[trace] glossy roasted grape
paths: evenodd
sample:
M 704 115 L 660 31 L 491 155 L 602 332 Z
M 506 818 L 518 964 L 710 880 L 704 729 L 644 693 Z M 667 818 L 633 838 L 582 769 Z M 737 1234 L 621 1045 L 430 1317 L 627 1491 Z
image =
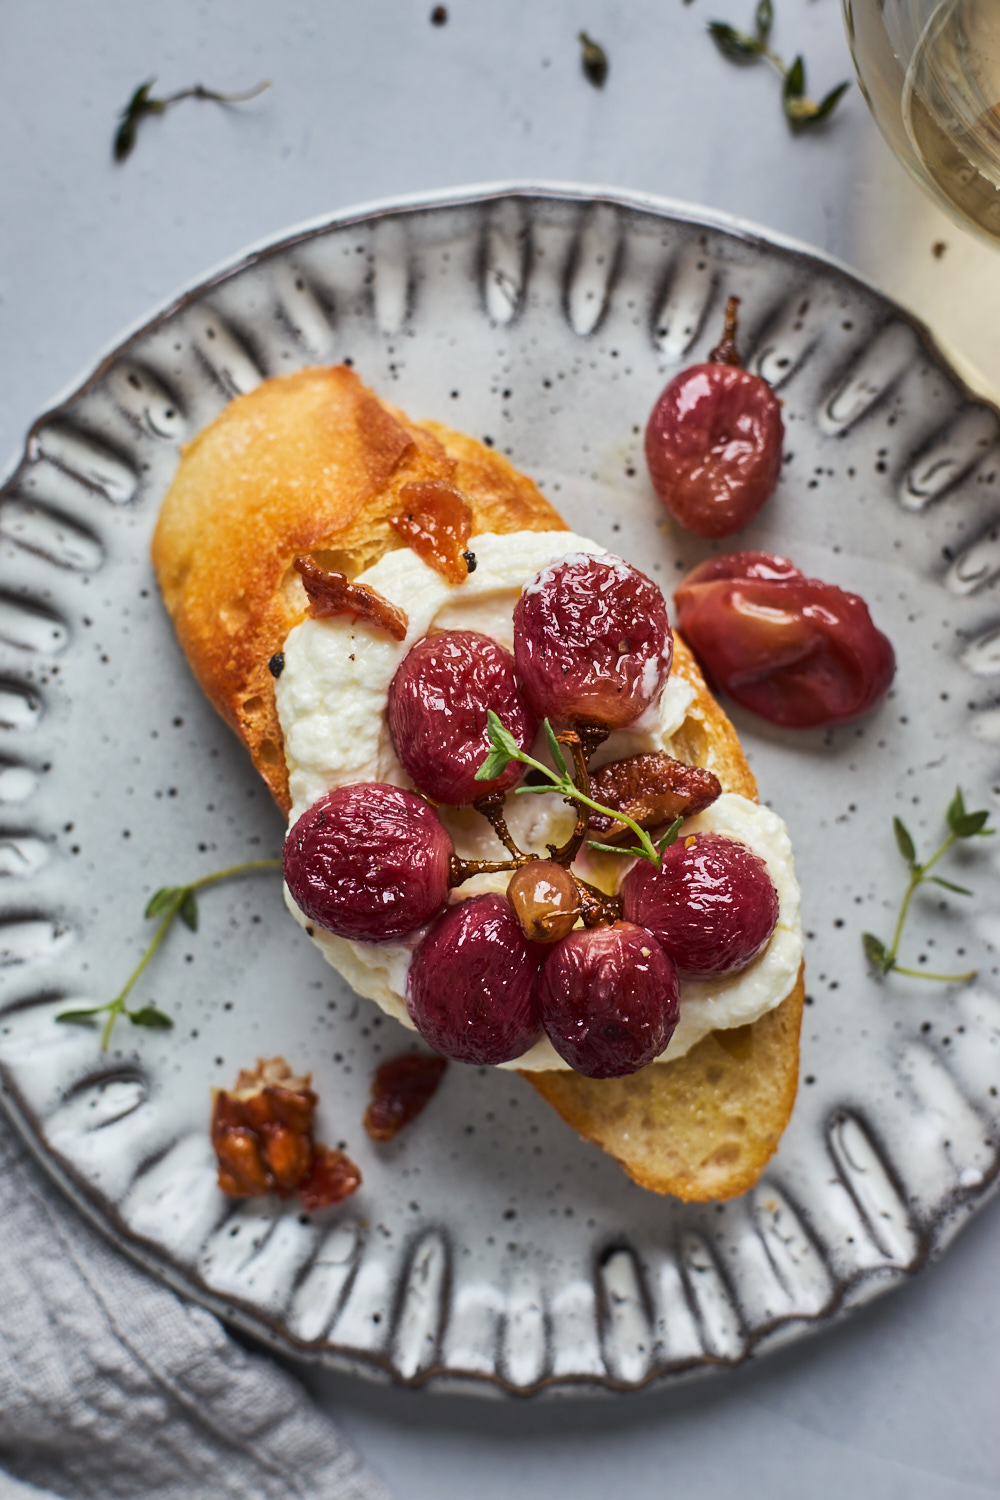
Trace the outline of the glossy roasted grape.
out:
M 481 1065 L 494 1065 L 518 1058 L 532 1046 L 540 1032 L 536 987 L 540 951 L 529 944 L 505 898 L 488 893 L 448 907 L 425 936 L 411 962 L 408 978 L 407 1004 L 410 1016 L 423 1038 L 439 1053 L 454 1060 Z
M 357 783 L 335 789 L 321 798 L 298 819 L 286 838 L 283 854 L 284 874 L 290 893 L 305 916 L 323 928 L 345 938 L 375 943 L 407 935 L 429 920 L 443 905 L 448 893 L 452 842 L 433 809 L 415 794 L 384 783 Z
M 779 401 L 765 380 L 733 364 L 712 363 L 695 366 L 677 375 L 664 389 L 650 414 L 645 437 L 646 459 L 654 489 L 666 508 L 683 527 L 703 537 L 723 537 L 747 525 L 773 492 L 780 477 L 784 431 Z
M 673 643 L 662 591 L 640 572 L 613 555 L 573 554 L 548 566 L 524 588 L 514 612 L 514 650 L 516 666 L 530 706 L 539 718 L 547 716 L 559 726 L 597 725 L 611 731 L 632 723 L 657 697 L 670 671 Z
M 787 559 L 756 551 L 742 551 L 707 561 L 688 574 L 675 592 L 679 625 L 707 675 L 744 706 L 772 723 L 791 728 L 823 727 L 848 722 L 870 711 L 888 692 L 896 667 L 892 644 L 875 625 L 862 598 L 821 580 L 807 578 Z
M 507 897 L 526 937 L 533 942 L 548 943 L 559 941 L 573 929 L 580 914 L 579 892 L 575 882 L 568 870 L 551 859 L 537 859 L 520 866 L 512 876 L 507 889 Z
M 743 843 L 712 832 L 683 836 L 664 851 L 661 869 L 639 860 L 624 878 L 620 891 L 625 919 L 643 925 L 653 934 L 684 977 L 700 978 L 718 977 L 737 972 L 748 965 L 768 943 L 778 918 L 778 896 L 764 861 Z
M 538 990 L 542 1024 L 556 1051 L 577 1071 L 595 1079 L 631 1074 L 655 1060 L 667 1045 L 679 1018 L 679 986 L 675 966 L 648 930 L 627 921 L 575 930 L 550 951 L 540 973 Z
M 390 686 L 388 698 L 388 726 L 398 758 L 415 785 L 437 801 L 458 807 L 493 792 L 507 792 L 518 782 L 524 766 L 513 760 L 501 776 L 487 782 L 477 782 L 474 776 L 491 750 L 487 730 L 487 711 L 492 708 L 523 750 L 529 749 L 537 726 L 515 682 L 514 661 L 510 653 L 489 637 L 475 631 L 461 630 L 437 633 L 416 643 L 399 667 Z

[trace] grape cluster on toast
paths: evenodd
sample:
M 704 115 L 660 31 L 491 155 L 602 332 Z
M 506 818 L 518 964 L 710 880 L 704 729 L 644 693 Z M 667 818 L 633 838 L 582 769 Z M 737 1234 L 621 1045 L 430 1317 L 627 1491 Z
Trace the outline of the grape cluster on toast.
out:
M 212 703 L 242 739 L 283 813 L 290 810 L 288 775 L 274 693 L 273 663 L 291 630 L 307 614 L 308 600 L 296 559 L 310 557 L 322 567 L 355 576 L 401 542 L 390 522 L 403 508 L 400 491 L 413 482 L 445 481 L 463 492 L 473 513 L 473 534 L 564 530 L 566 525 L 534 485 L 496 452 L 437 423 L 417 424 L 379 399 L 345 366 L 308 369 L 269 381 L 233 402 L 187 449 L 156 526 L 152 555 L 166 604 L 194 674 Z M 652 1064 L 625 1078 L 589 1079 L 571 1071 L 537 1071 L 523 1075 L 581 1135 L 602 1145 L 641 1186 L 692 1200 L 732 1197 L 752 1185 L 775 1150 L 795 1100 L 803 993 L 801 976 L 781 1003 L 750 1025 L 709 1034 L 680 1059 Z M 674 670 L 694 691 L 674 751 L 681 759 L 715 772 L 724 789 L 754 800 L 757 787 L 734 730 L 710 694 L 684 642 L 675 636 Z

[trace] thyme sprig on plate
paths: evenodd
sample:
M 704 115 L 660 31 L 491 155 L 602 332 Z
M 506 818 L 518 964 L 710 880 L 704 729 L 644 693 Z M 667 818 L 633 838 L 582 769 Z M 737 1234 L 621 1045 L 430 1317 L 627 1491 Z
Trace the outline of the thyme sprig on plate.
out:
M 101 1050 L 106 1052 L 116 1020 L 123 1015 L 134 1025 L 156 1029 L 171 1029 L 174 1021 L 151 1002 L 135 1010 L 128 1009 L 127 999 L 178 916 L 192 932 L 197 931 L 199 919 L 197 892 L 209 886 L 248 874 L 281 869 L 281 859 L 268 859 L 245 863 L 211 873 L 185 885 L 160 887 L 150 898 L 144 913 L 147 920 L 161 918 L 155 934 L 121 991 L 112 1000 L 93 1007 L 72 1009 L 58 1013 L 55 1021 L 74 1024 L 93 1025 L 97 1016 L 106 1016 L 101 1039 Z
M 523 784 L 515 789 L 514 795 L 557 793 L 581 806 L 625 824 L 637 836 L 638 846 L 622 848 L 588 840 L 590 847 L 619 855 L 640 857 L 660 869 L 664 850 L 675 842 L 683 820 L 679 817 L 655 845 L 646 831 L 624 813 L 596 801 L 578 787 L 572 778 L 562 748 L 547 717 L 542 726 L 555 769 L 550 768 L 521 750 L 516 741 L 492 709 L 487 714 L 487 731 L 492 749 L 476 774 L 476 780 L 489 781 L 501 775 L 511 761 L 518 761 L 532 768 L 543 776 L 548 784 Z
M 270 80 L 264 80 L 251 89 L 235 93 L 224 93 L 208 89 L 198 84 L 162 98 L 155 98 L 151 93 L 156 81 L 153 77 L 137 86 L 121 113 L 113 144 L 114 161 L 123 162 L 130 155 L 136 143 L 138 129 L 142 120 L 150 116 L 161 115 L 172 105 L 189 98 L 208 100 L 227 105 L 248 102 L 270 87 Z
M 848 80 L 839 84 L 817 102 L 806 94 L 806 75 L 804 58 L 798 54 L 790 65 L 770 48 L 770 36 L 773 23 L 773 0 L 758 0 L 755 15 L 755 30 L 753 35 L 742 32 L 727 23 L 716 21 L 709 22 L 708 29 L 723 55 L 736 62 L 747 62 L 762 58 L 771 64 L 782 79 L 782 104 L 787 119 L 793 130 L 797 131 L 817 125 L 830 116 L 849 86 Z
M 871 964 L 883 975 L 893 971 L 911 977 L 946 983 L 966 982 L 976 977 L 976 970 L 955 974 L 942 974 L 902 966 L 896 959 L 913 896 L 921 884 L 933 883 L 952 893 L 964 896 L 972 895 L 971 891 L 930 871 L 956 842 L 978 837 L 991 837 L 996 830 L 985 827 L 990 813 L 985 810 L 970 812 L 966 810 L 962 790 L 958 788 L 946 812 L 946 821 L 949 832 L 935 852 L 924 862 L 918 862 L 914 839 L 898 816 L 892 820 L 897 847 L 909 869 L 909 880 L 902 902 L 891 942 L 888 946 L 872 933 L 862 933 L 864 951 Z

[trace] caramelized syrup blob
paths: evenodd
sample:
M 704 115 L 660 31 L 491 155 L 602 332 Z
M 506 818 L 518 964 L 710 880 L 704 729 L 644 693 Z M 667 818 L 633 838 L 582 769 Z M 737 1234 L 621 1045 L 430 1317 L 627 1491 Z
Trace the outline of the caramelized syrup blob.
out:
M 417 555 L 454 585 L 461 584 L 474 569 L 475 561 L 467 551 L 472 532 L 472 511 L 463 493 L 455 486 L 445 480 L 423 480 L 409 483 L 401 488 L 400 498 L 405 508 L 398 516 L 390 519 L 389 525 Z
M 362 620 L 386 631 L 397 641 L 404 640 L 409 626 L 406 612 L 366 585 L 350 582 L 344 573 L 323 569 L 308 555 L 295 558 L 294 567 L 301 577 L 309 600 L 311 617 L 320 619 L 344 614 L 352 614 Z
M 437 1090 L 447 1066 L 446 1058 L 422 1054 L 405 1054 L 389 1060 L 378 1067 L 372 1080 L 369 1102 L 363 1119 L 364 1129 L 370 1138 L 382 1142 L 391 1140 L 421 1113 Z

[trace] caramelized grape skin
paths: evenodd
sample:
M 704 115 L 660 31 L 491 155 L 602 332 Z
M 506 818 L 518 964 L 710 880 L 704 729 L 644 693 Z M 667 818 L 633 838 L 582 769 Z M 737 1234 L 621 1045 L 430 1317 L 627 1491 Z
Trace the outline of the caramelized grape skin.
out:
M 305 916 L 328 931 L 356 941 L 377 942 L 404 936 L 424 924 L 442 907 L 447 897 L 452 842 L 433 809 L 414 793 L 383 783 L 354 783 L 326 793 L 297 820 L 286 838 L 283 854 L 284 875 L 290 893 Z
M 551 950 L 541 969 L 538 989 L 542 1023 L 556 1051 L 575 1070 L 593 1079 L 628 1075 L 654 1061 L 667 1045 L 679 1018 L 679 986 L 675 966 L 650 932 L 628 921 L 575 930 Z
M 539 718 L 547 716 L 559 726 L 596 725 L 608 729 L 623 728 L 634 721 L 656 698 L 669 673 L 673 648 L 665 601 L 659 588 L 644 575 L 613 555 L 573 554 L 548 566 L 523 590 L 514 612 L 514 656 L 529 705 Z
M 623 881 L 621 891 L 624 917 L 649 929 L 684 977 L 702 979 L 732 974 L 746 967 L 764 949 L 778 920 L 778 896 L 764 861 L 743 843 L 714 833 L 700 833 L 681 838 L 665 850 L 660 870 L 646 861 L 637 861 Z
M 525 935 L 529 940 L 546 944 L 559 941 L 572 930 L 580 913 L 579 892 L 570 872 L 551 859 L 534 859 L 519 867 L 512 876 L 507 889 L 508 899 Z
M 418 641 L 403 660 L 390 685 L 388 700 L 388 724 L 397 756 L 416 786 L 439 802 L 459 807 L 490 793 L 510 791 L 523 773 L 523 765 L 513 760 L 499 777 L 484 783 L 474 777 L 491 749 L 487 731 L 487 710 L 492 708 L 523 750 L 529 749 L 537 727 L 516 683 L 513 656 L 490 637 L 474 631 L 460 630 L 438 633 Z
M 645 433 L 645 454 L 652 483 L 662 503 L 683 527 L 703 537 L 724 537 L 748 524 L 773 492 L 780 476 L 784 433 L 780 404 L 767 382 L 734 364 L 709 362 L 683 371 L 670 381 L 654 405 Z
M 818 579 L 807 578 L 787 559 L 755 551 L 742 551 L 709 560 L 689 573 L 674 592 L 679 624 L 708 678 L 748 709 L 771 722 L 789 728 L 815 728 L 850 722 L 873 710 L 887 693 L 895 672 L 895 654 L 889 639 L 876 627 L 862 598 Z
M 506 899 L 487 893 L 449 907 L 425 935 L 410 965 L 407 986 L 407 1009 L 423 1039 L 439 1053 L 456 1061 L 480 1065 L 494 1065 L 521 1057 L 533 1044 L 541 1031 L 536 990 L 540 951 L 527 941 Z

